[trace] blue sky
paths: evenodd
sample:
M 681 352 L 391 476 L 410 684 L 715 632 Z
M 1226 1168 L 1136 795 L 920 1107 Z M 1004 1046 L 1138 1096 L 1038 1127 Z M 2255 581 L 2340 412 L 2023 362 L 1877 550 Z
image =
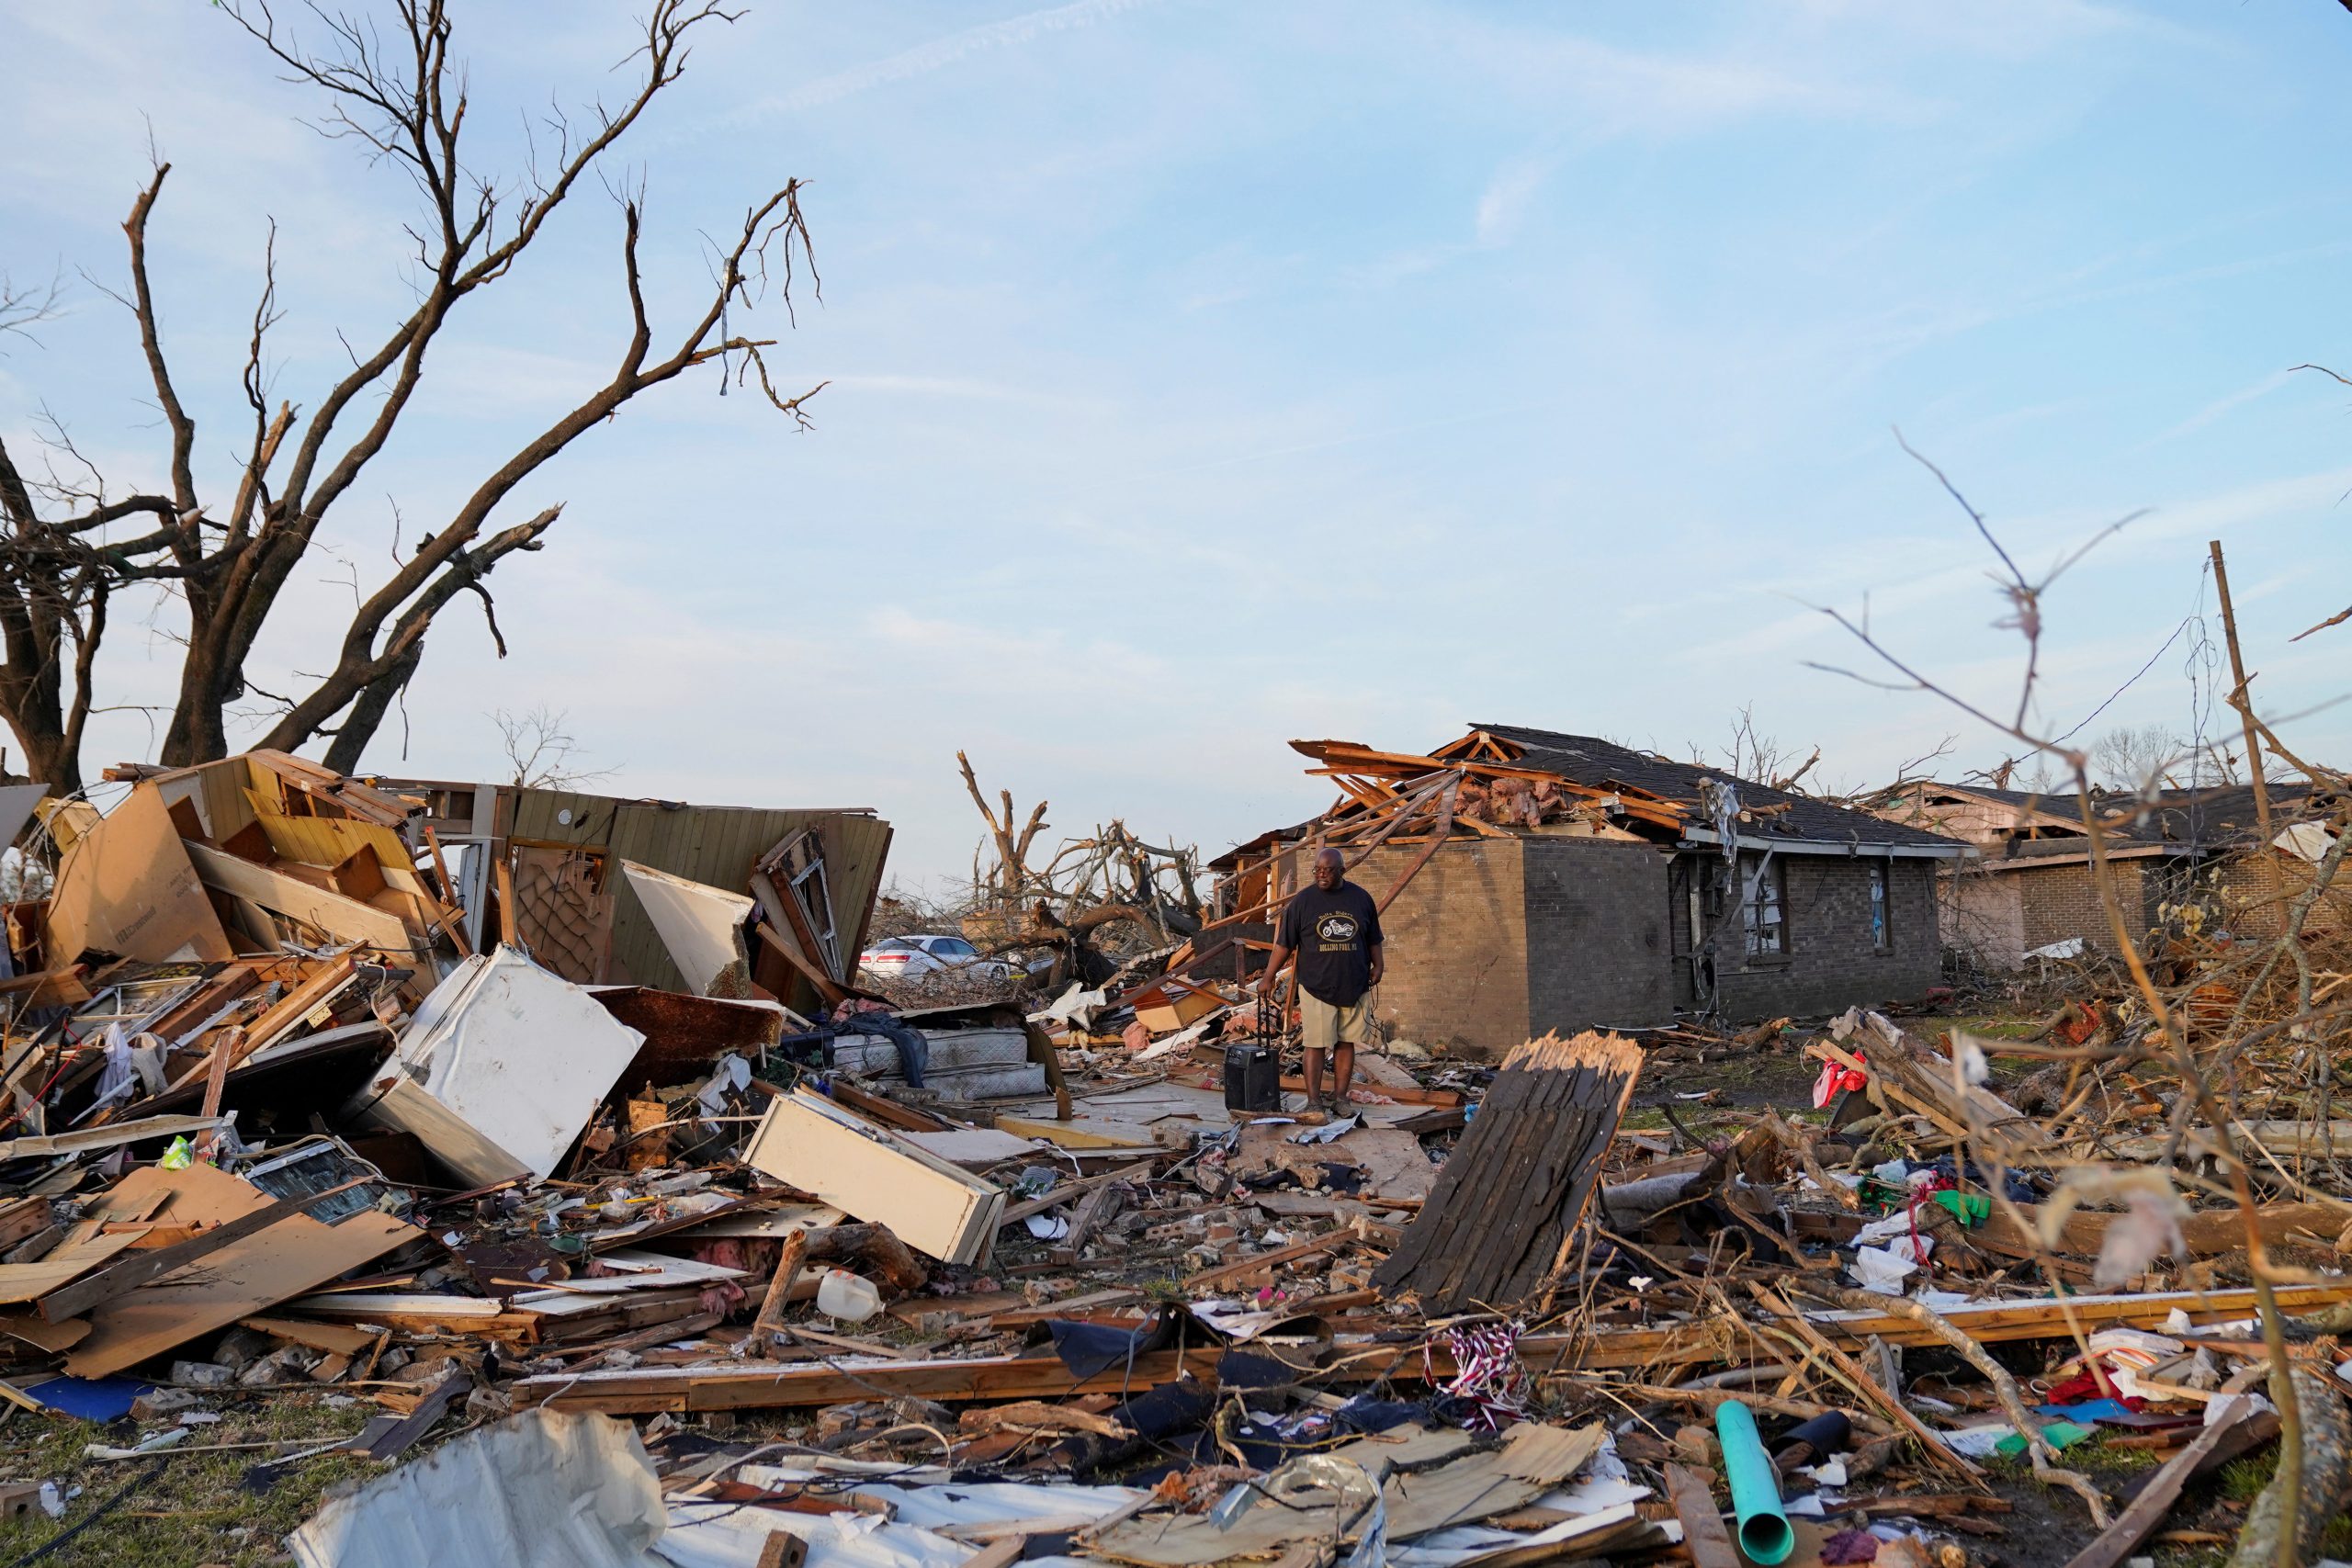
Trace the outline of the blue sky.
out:
M 2070 729 L 2211 602 L 2204 542 L 2224 539 L 2262 705 L 2322 757 L 2351 752 L 2352 628 L 2286 640 L 2352 599 L 2352 391 L 2290 366 L 2352 362 L 2351 19 L 2331 0 L 2147 5 L 2000 0 L 1942 7 L 1837 0 L 1552 6 L 1182 0 L 833 6 L 767 1 L 704 44 L 615 174 L 646 183 L 654 308 L 678 320 L 704 283 L 700 242 L 788 175 L 803 177 L 825 286 L 775 352 L 780 379 L 826 388 L 805 434 L 706 373 L 644 398 L 524 488 L 511 513 L 569 502 L 547 548 L 493 579 L 514 657 L 497 662 L 478 617 L 452 611 L 374 768 L 473 777 L 499 765 L 491 710 L 553 706 L 622 792 L 760 804 L 875 805 L 899 824 L 898 871 L 911 881 L 964 869 L 977 833 L 953 753 L 1073 832 L 1112 817 L 1216 849 L 1322 803 L 1287 738 L 1429 746 L 1480 718 L 1601 734 L 1679 753 L 1723 740 L 1736 710 L 1855 785 L 1958 733 L 1954 772 L 2004 748 L 1930 697 L 1875 691 L 1807 667 L 1861 656 L 1811 604 L 1862 610 L 1894 648 L 1973 699 L 2013 702 L 2018 662 L 1979 541 L 1893 429 L 1951 472 L 2030 572 L 2122 514 L 2147 512 L 2052 591 L 2039 722 Z M 0 266 L 121 276 L 120 220 L 143 175 L 148 128 L 175 168 L 153 229 L 169 347 L 205 427 L 211 489 L 231 482 L 241 355 L 268 218 L 280 228 L 277 395 L 314 402 L 341 349 L 400 312 L 405 186 L 297 122 L 317 107 L 198 0 L 6 6 L 22 90 L 0 104 Z M 395 503 L 415 529 L 609 367 L 621 340 L 616 211 L 592 191 L 504 289 L 435 351 L 425 397 L 264 649 L 271 671 L 316 667 L 351 601 L 345 561 L 379 572 Z M 153 481 L 159 450 L 120 311 L 76 280 L 68 315 L 0 357 L 0 424 L 16 448 L 44 402 L 119 485 Z M 524 1 L 463 11 L 484 165 L 512 169 L 520 109 L 621 90 L 628 9 Z M 2194 727 L 2196 624 L 2097 720 Z M 107 678 L 125 704 L 163 694 L 172 609 L 121 616 Z M 90 760 L 149 754 L 144 718 L 108 715 Z

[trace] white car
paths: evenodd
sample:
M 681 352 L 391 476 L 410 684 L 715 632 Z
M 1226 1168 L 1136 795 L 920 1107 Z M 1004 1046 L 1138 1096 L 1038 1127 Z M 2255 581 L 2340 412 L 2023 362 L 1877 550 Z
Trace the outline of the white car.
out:
M 862 976 L 876 981 L 907 980 L 948 971 L 987 980 L 1005 980 L 1015 973 L 1014 965 L 1006 960 L 984 958 L 970 942 L 959 936 L 918 934 L 887 939 L 861 952 L 857 964 Z

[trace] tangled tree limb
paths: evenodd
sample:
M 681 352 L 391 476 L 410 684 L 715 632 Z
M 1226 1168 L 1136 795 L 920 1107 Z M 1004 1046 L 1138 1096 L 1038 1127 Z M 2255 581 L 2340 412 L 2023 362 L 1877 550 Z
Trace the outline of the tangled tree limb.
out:
M 2289 1375 L 2302 1429 L 2301 1485 L 2292 1484 L 2282 1453 L 2281 1468 L 2253 1505 L 2229 1562 L 2232 1568 L 2256 1568 L 2284 1560 L 2310 1562 L 2320 1560 L 2320 1540 L 2330 1525 L 2352 1505 L 2352 1419 L 2343 1397 L 2317 1374 L 2298 1366 Z
M 1901 1316 L 1917 1324 L 1970 1363 L 1990 1382 L 2008 1420 L 2026 1439 L 2034 1474 L 2043 1483 L 2066 1487 L 2084 1500 L 2096 1528 L 2104 1530 L 2110 1522 L 2104 1495 L 2082 1474 L 2050 1462 L 2056 1455 L 2043 1436 L 2041 1427 L 2023 1404 L 2015 1378 L 1973 1340 L 1946 1318 L 1917 1301 L 1825 1284 L 1816 1279 L 1808 1279 L 1797 1288 L 1854 1310 Z

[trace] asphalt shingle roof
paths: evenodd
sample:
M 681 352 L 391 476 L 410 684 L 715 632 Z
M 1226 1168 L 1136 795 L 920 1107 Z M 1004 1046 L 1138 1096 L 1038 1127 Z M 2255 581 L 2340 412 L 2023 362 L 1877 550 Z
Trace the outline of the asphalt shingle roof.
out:
M 1733 780 L 1745 808 L 1787 803 L 1788 810 L 1742 824 L 1742 834 L 1758 838 L 1781 837 L 1828 842 L 1960 849 L 1963 841 L 1742 779 L 1724 772 L 1637 751 L 1599 739 L 1507 725 L 1476 724 L 1473 728 L 1525 749 L 1520 765 L 1553 773 L 1569 782 L 1594 787 L 1623 786 L 1647 792 L 1692 809 L 1697 825 L 1705 825 L 1699 784 L 1704 779 Z

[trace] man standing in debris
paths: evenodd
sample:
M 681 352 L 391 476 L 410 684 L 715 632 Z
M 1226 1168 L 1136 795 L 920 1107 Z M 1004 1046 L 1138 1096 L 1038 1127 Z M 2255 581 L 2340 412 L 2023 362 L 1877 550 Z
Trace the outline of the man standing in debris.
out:
M 1271 991 L 1284 965 L 1295 953 L 1308 1113 L 1337 1111 L 1345 1106 L 1353 1072 L 1355 1046 L 1368 1039 L 1369 1006 L 1366 994 L 1380 982 L 1384 967 L 1384 941 L 1375 903 L 1366 890 L 1344 878 L 1344 861 L 1338 848 L 1324 847 L 1315 856 L 1312 885 L 1296 893 L 1283 911 L 1261 989 Z M 1322 1099 L 1321 1086 L 1326 1052 L 1333 1056 L 1335 1088 L 1330 1100 Z

